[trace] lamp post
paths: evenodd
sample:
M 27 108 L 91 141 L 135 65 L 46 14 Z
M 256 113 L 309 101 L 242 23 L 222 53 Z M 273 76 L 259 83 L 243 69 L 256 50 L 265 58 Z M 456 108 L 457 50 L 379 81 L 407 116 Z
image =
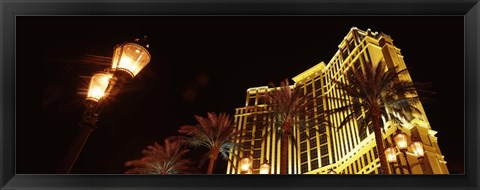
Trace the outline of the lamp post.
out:
M 401 130 L 397 129 L 396 133 L 393 138 L 395 145 L 390 145 L 387 141 L 387 145 L 384 151 L 388 162 L 389 162 L 392 168 L 394 173 L 397 168 L 404 168 L 408 170 L 409 174 L 412 174 L 411 166 L 408 160 L 407 154 L 406 153 L 408 150 L 408 138 L 407 134 L 403 133 Z M 424 157 L 423 158 L 424 154 L 423 144 L 421 141 L 417 141 L 412 137 L 411 144 L 410 142 L 410 147 L 417 158 L 422 168 L 422 171 L 425 171 L 424 162 L 423 163 Z M 406 163 L 406 165 L 404 165 L 398 164 L 396 167 L 395 164 L 397 164 L 397 147 L 403 155 Z
M 424 164 L 424 152 L 423 143 L 420 141 L 418 141 L 414 138 L 412 138 L 412 143 L 410 145 L 415 155 L 419 161 L 420 164 L 422 168 L 422 171 L 424 171 L 426 170 Z
M 114 47 L 114 53 L 112 59 L 112 63 L 111 67 L 102 72 L 93 75 L 90 83 L 88 93 L 85 102 L 85 111 L 79 124 L 81 128 L 76 138 L 68 151 L 66 156 L 60 164 L 59 173 L 70 173 L 70 172 L 85 144 L 91 132 L 98 127 L 96 124 L 99 116 L 108 99 L 114 99 L 123 86 L 135 77 L 150 61 L 150 54 L 148 51 L 149 46 L 146 41 L 146 35 L 141 39 L 137 38 L 132 42 L 125 42 Z
M 407 134 L 403 133 L 401 130 L 397 129 L 395 136 L 393 137 L 396 145 L 397 145 L 398 148 L 402 153 L 406 162 L 407 169 L 410 174 L 412 174 L 411 168 L 409 163 L 408 158 L 406 153 L 408 149 L 408 140 Z

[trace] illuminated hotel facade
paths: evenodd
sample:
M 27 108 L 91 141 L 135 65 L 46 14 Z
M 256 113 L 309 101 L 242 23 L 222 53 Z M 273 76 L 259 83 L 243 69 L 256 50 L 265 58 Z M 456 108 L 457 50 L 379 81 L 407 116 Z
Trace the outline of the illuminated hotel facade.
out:
M 359 128 L 357 124 L 365 115 L 359 115 L 344 127 L 337 130 L 336 126 L 343 122 L 344 113 L 337 113 L 329 115 L 327 119 L 335 126 L 331 128 L 320 124 L 326 118 L 320 118 L 322 111 L 338 107 L 343 103 L 330 97 L 339 97 L 339 91 L 335 86 L 331 79 L 344 81 L 342 72 L 352 68 L 362 69 L 364 64 L 377 64 L 381 62 L 386 63 L 388 68 L 397 67 L 401 70 L 407 68 L 399 49 L 393 45 L 393 41 L 388 35 L 368 30 L 363 31 L 353 27 L 338 46 L 338 50 L 328 64 L 322 62 L 292 78 L 295 84 L 302 84 L 304 95 L 308 97 L 307 110 L 313 110 L 299 116 L 295 119 L 302 120 L 307 129 L 302 131 L 297 126 L 293 132 L 296 141 L 289 140 L 288 155 L 288 174 L 325 174 L 332 168 L 336 173 L 349 174 L 378 174 L 380 166 L 373 130 L 365 127 Z M 278 174 L 280 170 L 280 140 L 273 132 L 263 138 L 266 132 L 264 125 L 273 125 L 274 121 L 263 96 L 274 89 L 267 86 L 247 88 L 245 107 L 237 108 L 234 119 L 237 125 L 237 129 L 246 131 L 245 136 L 241 141 L 237 142 L 242 144 L 242 148 L 233 150 L 235 155 L 252 158 L 252 173 L 258 174 L 260 165 L 266 161 L 270 163 L 270 173 Z M 407 157 L 413 174 L 449 174 L 446 163 L 438 145 L 437 132 L 431 129 L 422 105 L 419 104 L 415 106 L 420 110 L 422 114 L 409 114 L 405 117 L 399 118 L 401 122 L 401 127 L 391 118 L 382 117 L 384 129 L 383 138 L 391 144 L 393 143 L 393 136 L 399 128 L 410 137 L 414 136 L 423 142 L 425 152 L 423 168 L 411 150 L 407 150 Z M 231 161 L 227 167 L 227 174 L 240 174 L 239 157 L 230 156 Z M 408 173 L 406 169 L 390 167 L 390 172 L 399 174 Z M 397 157 L 399 164 L 406 164 L 404 157 L 400 153 Z M 399 77 L 404 80 L 411 80 L 408 73 Z M 412 141 L 409 137 L 408 142 Z

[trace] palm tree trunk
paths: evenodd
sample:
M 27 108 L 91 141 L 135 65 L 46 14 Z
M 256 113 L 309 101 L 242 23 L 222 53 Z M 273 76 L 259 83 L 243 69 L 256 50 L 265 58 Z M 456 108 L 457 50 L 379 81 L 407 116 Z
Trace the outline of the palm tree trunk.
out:
M 284 129 L 284 133 L 281 140 L 281 145 L 280 170 L 280 174 L 288 174 L 288 165 L 287 167 L 288 159 L 288 139 L 291 133 L 291 126 L 290 122 L 286 121 L 284 124 L 283 129 Z
M 380 122 L 380 112 L 379 108 L 374 108 L 372 107 L 373 125 L 377 150 L 378 156 L 379 157 L 381 166 L 380 167 L 380 173 L 383 174 L 388 174 L 389 172 L 388 161 L 387 163 L 386 157 L 384 151 L 383 139 L 381 130 L 382 126 Z
M 214 166 L 215 159 L 214 158 L 210 158 L 209 162 L 208 171 L 207 169 L 207 174 L 212 174 Z
M 210 156 L 209 164 L 207 172 L 207 174 L 212 174 L 214 166 L 215 161 L 217 158 L 219 151 L 218 149 L 214 148 L 213 147 L 210 151 L 210 153 L 209 158 Z

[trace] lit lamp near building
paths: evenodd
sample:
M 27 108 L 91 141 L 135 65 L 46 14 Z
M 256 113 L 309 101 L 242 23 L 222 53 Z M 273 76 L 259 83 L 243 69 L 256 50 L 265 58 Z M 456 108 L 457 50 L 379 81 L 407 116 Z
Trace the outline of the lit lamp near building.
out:
M 263 174 L 270 174 L 270 165 L 268 161 L 268 159 L 266 162 L 260 165 L 260 172 L 258 173 Z
M 409 163 L 408 158 L 406 153 L 408 149 L 408 139 L 407 134 L 403 133 L 401 130 L 397 129 L 396 133 L 394 136 L 394 141 L 398 148 L 402 153 L 406 162 L 407 169 L 410 174 L 412 174 L 411 168 Z
M 97 128 L 96 123 L 99 115 L 107 102 L 107 99 L 113 99 L 123 87 L 128 82 L 134 78 L 150 61 L 150 54 L 147 49 L 149 46 L 146 41 L 146 35 L 141 39 L 136 39 L 132 42 L 128 42 L 115 46 L 111 67 L 102 72 L 94 74 L 91 79 L 87 96 L 85 102 L 85 111 L 80 122 L 81 130 L 66 156 L 60 165 L 59 173 L 69 173 L 73 166 L 84 145 L 93 129 Z
M 251 174 L 252 172 L 252 168 L 251 170 L 252 164 L 252 160 L 250 158 L 246 157 L 247 158 L 242 158 L 240 161 L 241 170 L 241 174 Z
M 397 154 L 396 147 L 394 146 L 388 146 L 385 150 L 385 154 L 388 162 L 391 163 L 397 163 Z
M 413 137 L 412 139 L 412 144 L 411 142 L 410 146 L 418 160 L 422 168 L 422 171 L 425 171 L 424 160 L 424 152 L 423 143 L 420 141 L 416 141 Z
M 412 174 L 412 172 L 410 164 L 408 160 L 407 154 L 408 148 L 408 138 L 407 134 L 403 133 L 401 130 L 397 129 L 396 133 L 393 138 L 395 145 L 390 146 L 387 141 L 387 147 L 384 151 L 388 162 L 390 163 L 394 173 L 397 173 L 395 172 L 397 168 L 403 168 L 407 169 L 410 174 Z M 410 147 L 417 158 L 418 159 L 423 171 L 425 171 L 423 160 L 424 158 L 424 154 L 423 143 L 420 141 L 416 141 L 413 137 L 411 142 Z M 397 162 L 397 147 L 403 155 L 406 163 L 406 165 L 404 165 L 398 164 L 396 167 L 395 165 Z

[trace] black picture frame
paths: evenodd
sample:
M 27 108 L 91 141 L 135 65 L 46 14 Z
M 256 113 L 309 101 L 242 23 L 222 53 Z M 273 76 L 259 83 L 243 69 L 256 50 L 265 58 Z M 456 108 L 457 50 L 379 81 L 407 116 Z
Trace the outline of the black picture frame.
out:
M 34 1 L 21 0 L 17 1 L 4 1 L 0 2 L 1 22 L 1 46 L 0 56 L 2 61 L 0 79 L 1 88 L 0 101 L 1 106 L 0 155 L 0 185 L 1 189 L 126 189 L 346 189 L 383 189 L 387 188 L 408 189 L 423 189 L 427 188 L 444 189 L 478 189 L 479 169 L 479 133 L 478 129 L 479 113 L 479 43 L 480 6 L 477 0 L 456 1 L 452 0 L 419 0 L 415 1 L 397 0 L 364 0 L 360 1 L 346 0 L 331 1 L 327 0 L 288 0 L 268 1 L 264 0 L 232 1 L 226 2 L 218 0 L 199 1 L 191 0 L 170 1 L 166 0 L 150 1 L 119 0 L 115 1 Z M 15 102 L 15 18 L 20 15 L 185 15 L 464 15 L 465 23 L 465 79 L 465 146 L 465 175 L 449 175 L 421 176 L 410 175 L 400 176 L 378 175 L 353 175 L 331 176 L 305 175 L 279 176 L 268 175 L 264 176 L 252 175 L 217 175 L 213 176 L 195 175 L 154 176 L 150 175 L 28 175 L 15 173 L 15 125 L 16 121 Z

